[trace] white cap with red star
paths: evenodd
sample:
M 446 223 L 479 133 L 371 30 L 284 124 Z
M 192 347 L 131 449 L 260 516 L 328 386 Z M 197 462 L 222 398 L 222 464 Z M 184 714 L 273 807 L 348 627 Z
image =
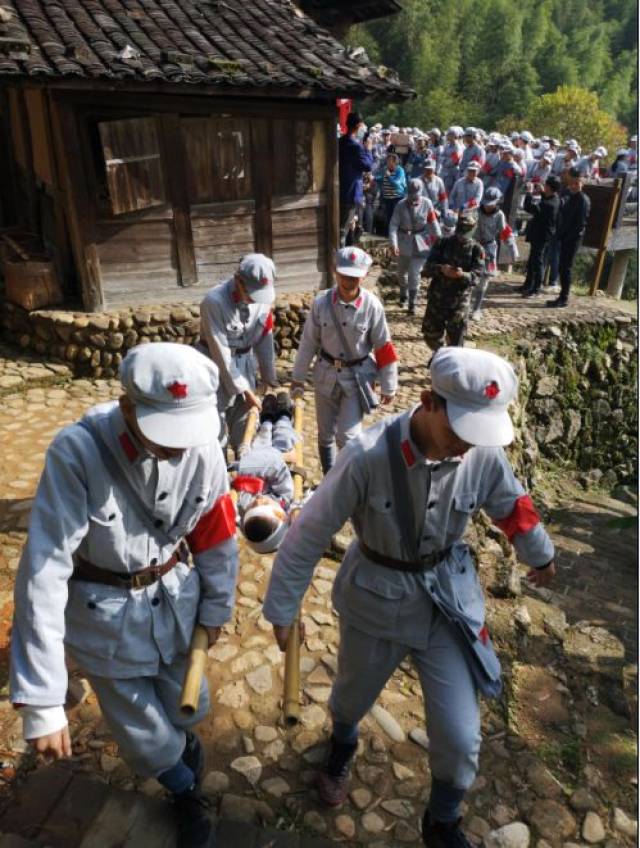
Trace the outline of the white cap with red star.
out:
M 451 427 L 457 436 L 472 445 L 488 447 L 507 446 L 514 438 L 513 426 L 507 408 L 517 395 L 518 380 L 512 366 L 505 360 L 493 353 L 477 349 L 454 347 L 442 347 L 434 355 L 430 366 L 433 391 L 447 401 L 446 413 Z
M 216 440 L 220 427 L 216 401 L 218 385 L 218 369 L 212 361 L 192 347 L 180 344 L 159 342 L 140 345 L 131 349 L 125 357 L 120 368 L 120 381 L 127 395 L 134 403 L 137 422 L 143 436 L 161 447 L 185 449 L 204 445 Z
M 241 261 L 237 272 L 251 300 L 256 303 L 270 305 L 275 299 L 275 291 L 274 284 L 276 273 L 276 269 L 272 260 L 263 254 L 258 253 L 246 254 Z
M 341 274 L 354 277 L 364 278 L 368 272 L 373 260 L 366 252 L 359 248 L 355 247 L 345 247 L 336 251 L 336 271 Z

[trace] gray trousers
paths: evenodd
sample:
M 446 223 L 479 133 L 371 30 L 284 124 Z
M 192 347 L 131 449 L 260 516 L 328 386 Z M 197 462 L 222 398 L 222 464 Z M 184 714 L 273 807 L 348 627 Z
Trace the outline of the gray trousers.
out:
M 91 675 L 87 677 L 97 697 L 103 715 L 113 737 L 119 747 L 120 754 L 133 770 L 143 777 L 156 777 L 176 764 L 183 754 L 186 740 L 185 729 L 203 720 L 210 707 L 208 684 L 203 676 L 198 709 L 193 716 L 187 717 L 181 714 L 179 708 L 181 691 L 188 659 L 182 656 L 169 666 L 161 664 L 157 676 L 113 679 Z
M 360 434 L 363 414 L 358 394 L 354 393 L 349 395 L 345 393 L 339 383 L 336 383 L 330 395 L 322 394 L 316 390 L 315 395 L 318 447 L 328 447 L 336 443 L 340 449 L 350 440 Z
M 401 255 L 396 258 L 397 266 L 397 272 L 401 295 L 406 295 L 408 290 L 410 302 L 415 302 L 420 286 L 420 274 L 427 259 L 414 256 L 403 256 Z
M 432 777 L 466 791 L 475 780 L 481 739 L 479 706 L 476 688 L 462 651 L 444 617 L 434 610 L 429 628 L 428 648 L 419 650 L 393 641 L 372 637 L 341 619 L 338 671 L 329 703 L 334 720 L 346 723 L 358 723 L 371 708 L 390 677 L 408 654 L 418 673 L 423 693 L 430 746 L 429 759 Z

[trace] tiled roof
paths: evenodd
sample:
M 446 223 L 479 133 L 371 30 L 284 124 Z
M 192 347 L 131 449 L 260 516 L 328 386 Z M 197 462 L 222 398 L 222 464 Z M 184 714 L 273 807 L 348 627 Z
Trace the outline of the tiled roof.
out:
M 289 0 L 0 0 L 0 79 L 9 75 L 47 79 L 126 80 L 274 89 L 357 97 L 374 96 L 402 100 L 414 94 L 391 70 L 371 64 L 362 49 L 347 48 Z

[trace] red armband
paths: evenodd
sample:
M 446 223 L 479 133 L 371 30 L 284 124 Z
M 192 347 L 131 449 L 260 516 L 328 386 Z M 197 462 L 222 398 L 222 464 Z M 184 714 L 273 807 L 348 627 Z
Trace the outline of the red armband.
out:
M 211 510 L 202 516 L 194 528 L 186 537 L 191 553 L 196 555 L 212 548 L 235 535 L 236 526 L 235 508 L 229 492 L 219 497 Z
M 489 173 L 492 169 L 492 166 L 490 162 L 486 161 L 482 167 L 482 171 L 485 173 Z
M 427 222 L 430 224 L 436 221 L 437 217 L 434 211 L 432 210 L 428 213 L 427 218 Z
M 514 177 L 514 171 L 511 169 L 506 169 L 504 173 L 506 174 L 504 175 L 510 179 Z
M 483 645 L 487 644 L 489 637 L 489 632 L 487 626 L 483 624 L 483 626 L 478 633 L 478 636 Z
M 265 322 L 265 323 L 262 335 L 263 337 L 269 334 L 273 330 L 274 324 L 273 313 L 270 311 Z
M 398 358 L 393 342 L 389 341 L 381 347 L 375 350 L 374 353 L 378 370 L 394 362 L 398 361 Z
M 231 481 L 231 488 L 237 491 L 246 492 L 257 495 L 263 492 L 264 488 L 264 479 L 250 475 L 238 475 Z
M 526 533 L 540 523 L 540 518 L 535 508 L 531 499 L 528 495 L 524 495 L 516 499 L 512 513 L 504 518 L 492 522 L 508 537 L 510 543 L 515 535 Z
M 513 231 L 511 227 L 507 224 L 500 233 L 499 237 L 501 241 L 505 241 L 513 235 Z
M 439 201 L 444 202 L 446 199 L 447 201 L 447 195 L 446 191 L 443 191 L 439 193 L 438 198 Z
M 451 155 L 451 160 L 453 164 L 457 164 L 459 163 L 461 158 L 461 154 L 457 152 L 453 152 Z
M 481 158 L 479 154 L 474 154 L 470 159 L 470 161 L 474 161 L 480 164 L 481 164 Z
M 473 208 L 477 206 L 477 200 L 474 198 L 473 198 L 468 201 L 467 206 L 469 208 Z

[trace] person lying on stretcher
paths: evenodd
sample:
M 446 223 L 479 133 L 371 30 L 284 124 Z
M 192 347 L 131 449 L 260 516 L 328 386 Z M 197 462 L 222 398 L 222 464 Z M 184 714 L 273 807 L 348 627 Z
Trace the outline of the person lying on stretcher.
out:
M 293 479 L 285 458 L 292 450 L 299 438 L 292 424 L 292 403 L 288 392 L 283 391 L 276 394 L 267 394 L 263 401 L 258 430 L 248 450 L 229 466 L 229 470 L 236 473 L 231 480 L 231 486 L 238 494 L 237 507 L 240 529 L 252 550 L 262 554 L 272 553 L 278 548 L 288 528 L 289 520 L 289 511 L 294 494 Z

